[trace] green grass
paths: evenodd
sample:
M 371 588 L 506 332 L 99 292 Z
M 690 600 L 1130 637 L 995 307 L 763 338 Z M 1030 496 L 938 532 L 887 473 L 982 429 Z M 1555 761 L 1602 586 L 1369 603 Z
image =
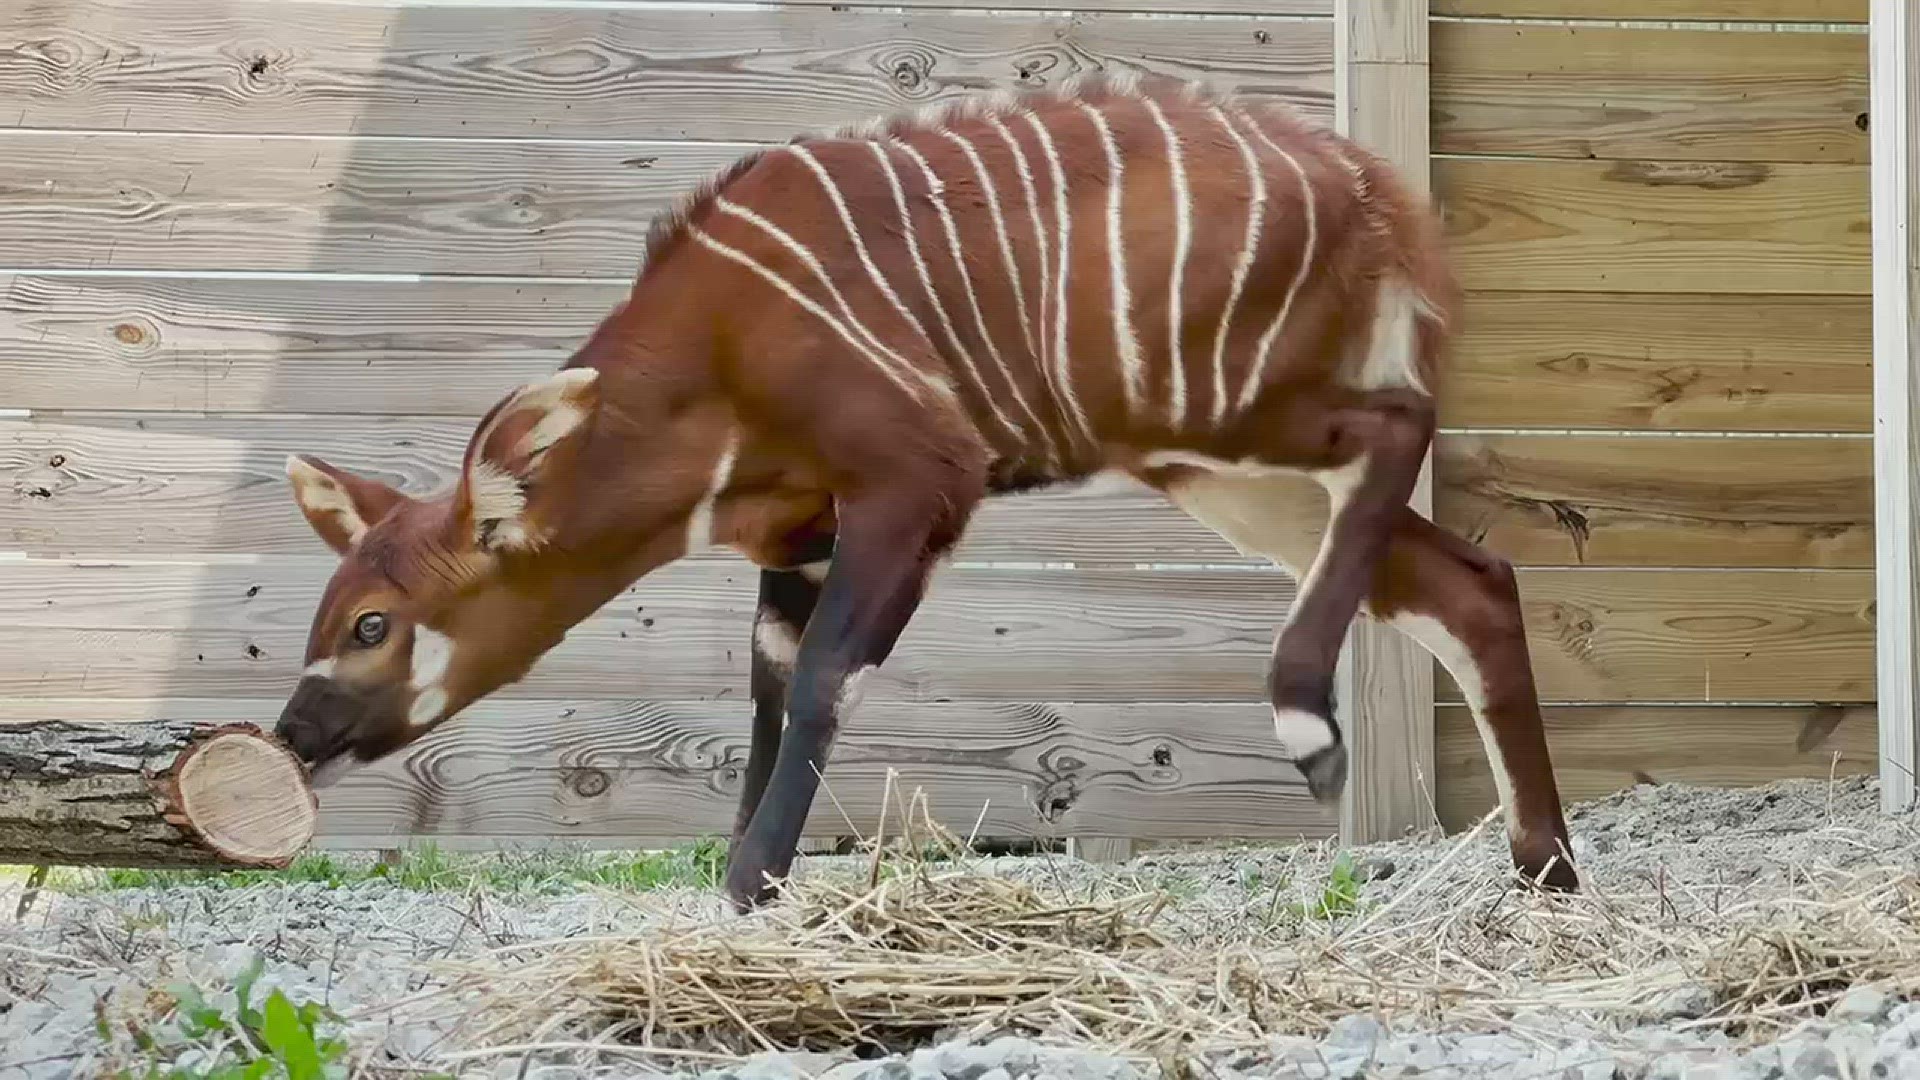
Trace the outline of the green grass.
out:
M 167 870 L 67 867 L 53 869 L 44 888 L 71 893 L 186 886 L 240 888 L 269 883 L 315 883 L 334 888 L 385 880 L 403 888 L 428 892 L 463 892 L 481 888 L 504 892 L 552 893 L 590 885 L 623 891 L 646 891 L 675 887 L 711 888 L 717 886 L 725 867 L 725 843 L 707 839 L 669 850 L 604 853 L 556 851 L 468 854 L 449 853 L 430 843 L 407 849 L 392 863 L 318 852 L 301 856 L 284 870 Z M 25 868 L 0 868 L 3 878 L 25 877 Z

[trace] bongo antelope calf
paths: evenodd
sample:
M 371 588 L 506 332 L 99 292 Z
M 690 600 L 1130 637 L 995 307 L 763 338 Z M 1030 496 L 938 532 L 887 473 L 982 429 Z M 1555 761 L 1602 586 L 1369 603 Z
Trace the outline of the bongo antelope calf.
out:
M 653 226 L 633 289 L 556 375 L 509 393 L 479 419 L 451 492 L 419 499 L 305 456 L 287 462 L 295 498 L 309 523 L 342 558 L 318 605 L 300 678 L 277 729 L 318 773 L 391 753 L 527 671 L 575 625 L 650 570 L 711 544 L 732 547 L 762 568 L 753 648 L 751 748 L 724 887 L 738 909 L 761 903 L 788 869 L 837 732 L 852 710 L 862 676 L 883 662 L 983 498 L 1117 472 L 1142 481 L 1246 552 L 1272 559 L 1298 578 L 1298 595 L 1274 641 L 1268 686 L 1276 737 L 1323 804 L 1341 796 L 1349 764 L 1331 699 L 1335 662 L 1349 621 L 1361 610 L 1406 632 L 1447 666 L 1472 708 L 1491 760 L 1517 867 L 1556 888 L 1575 887 L 1510 566 L 1407 506 L 1435 425 L 1433 394 L 1459 300 L 1433 216 L 1376 156 L 1278 105 L 1173 82 L 1089 79 L 1049 92 L 986 98 L 748 153 Z

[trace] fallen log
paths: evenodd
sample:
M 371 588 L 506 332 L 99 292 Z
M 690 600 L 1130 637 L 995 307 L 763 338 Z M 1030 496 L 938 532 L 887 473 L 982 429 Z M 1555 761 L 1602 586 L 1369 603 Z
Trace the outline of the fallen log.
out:
M 279 868 L 288 865 L 312 838 L 317 820 L 317 802 L 300 761 L 282 743 L 251 725 L 159 721 L 146 723 L 92 724 L 49 721 L 0 725 L 0 863 L 113 866 L 151 868 Z

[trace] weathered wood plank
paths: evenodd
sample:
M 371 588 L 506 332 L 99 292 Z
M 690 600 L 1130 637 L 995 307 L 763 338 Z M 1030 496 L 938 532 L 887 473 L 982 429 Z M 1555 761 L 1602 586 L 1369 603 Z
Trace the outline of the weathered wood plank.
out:
M 1433 664 L 1429 655 L 1409 638 L 1369 620 L 1351 625 L 1334 673 L 1335 718 L 1346 733 L 1350 778 L 1341 810 L 1341 840 L 1350 844 L 1387 840 L 1432 824 L 1431 808 L 1419 781 L 1432 773 Z M 1400 171 L 1415 192 L 1429 194 L 1429 19 L 1425 0 L 1338 0 L 1335 7 L 1337 130 L 1373 150 Z M 1431 515 L 1432 473 L 1424 461 L 1408 503 L 1416 512 Z
M 1801 707 L 1559 707 L 1546 710 L 1545 723 L 1563 804 L 1594 799 L 1642 783 L 1748 786 L 1779 780 L 1870 774 L 1876 769 L 1877 725 L 1873 706 L 1809 706 Z M 1469 712 L 1461 706 L 1436 710 L 1436 747 L 1439 775 L 1435 797 L 1442 823 L 1449 831 L 1467 828 L 1498 804 L 1490 770 Z M 1576 837 L 1580 831 L 1577 819 L 1571 824 Z
M 1431 0 L 1434 15 L 1468 15 L 1522 17 L 1554 17 L 1604 19 L 1677 19 L 1800 22 L 1839 22 L 1866 23 L 1869 0 Z
M 1314 805 L 1294 767 L 1280 758 L 1265 705 L 893 702 L 873 700 L 859 708 L 837 739 L 825 786 L 808 822 L 811 833 L 873 832 L 889 767 L 899 771 L 900 790 L 924 789 L 936 817 L 966 835 L 980 819 L 982 834 L 1001 837 L 1091 835 L 1122 838 L 1325 837 L 1334 833 L 1333 815 Z M 319 840 L 382 834 L 577 839 L 727 835 L 747 753 L 747 702 L 524 700 L 482 703 L 410 748 L 321 792 Z M 177 699 L 161 701 L 85 699 L 57 701 L 0 701 L 0 727 L 30 712 L 98 722 L 166 717 L 259 719 L 270 724 L 282 704 L 278 699 Z
M 74 277 L 21 274 L 0 279 L 0 375 L 11 406 L 47 410 L 150 410 L 401 414 L 477 416 L 511 385 L 552 371 L 626 292 L 625 286 L 558 282 L 509 285 L 439 279 L 416 283 L 208 278 Z M 1868 432 L 1871 418 L 1871 302 L 1863 297 L 1479 292 L 1471 295 L 1440 408 L 1447 426 Z
M 323 554 L 324 549 L 291 501 L 283 462 L 289 453 L 310 453 L 424 497 L 452 485 L 467 441 L 484 405 L 465 418 L 339 416 L 206 417 L 162 414 L 0 420 L 0 472 L 12 480 L 0 493 L 0 546 L 42 555 L 91 556 L 138 551 L 144 559 L 180 554 Z M 1106 563 L 1175 562 L 1271 565 L 1248 557 L 1144 485 L 1102 482 L 1083 488 L 994 499 L 984 506 L 955 556 L 962 561 Z
M 0 247 L 13 267 L 432 273 L 629 277 L 637 270 L 651 216 L 749 147 L 725 144 L 490 142 L 53 134 L 0 131 Z
M 1871 301 L 1868 297 L 1472 292 L 1440 401 L 1442 425 L 1460 427 L 1866 432 L 1871 429 Z
M 1879 526 L 1876 549 L 1880 663 L 1876 698 L 1883 713 L 1880 767 L 1882 806 L 1891 813 L 1911 810 L 1920 786 L 1920 662 L 1916 662 L 1916 635 L 1920 635 L 1920 381 L 1914 368 L 1920 357 L 1920 231 L 1914 220 L 1920 213 L 1920 68 L 1913 56 L 1920 47 L 1920 10 L 1908 3 L 1875 0 L 1871 10 L 1873 103 L 1881 122 L 1875 128 L 1872 184 L 1874 320 L 1873 338 L 1875 495 Z
M 1432 28 L 1434 151 L 1548 157 L 1864 163 L 1868 160 L 1866 35 L 1440 22 Z
M 1448 434 L 1436 440 L 1436 520 L 1521 564 L 1620 566 L 1873 567 L 1874 563 L 1872 443 L 1865 438 L 1694 438 Z
M 402 283 L 321 280 L 35 276 L 0 276 L 0 381 L 7 406 L 40 410 L 152 410 L 449 415 L 475 419 L 510 387 L 557 369 L 627 291 L 624 286 L 551 282 L 531 286 L 442 280 Z
M 1623 570 L 1538 568 L 1520 570 L 1522 605 L 1541 700 L 1572 703 L 1697 702 L 1872 701 L 1874 692 L 1873 572 L 1846 570 Z M 1463 701 L 1456 684 L 1436 665 L 1436 699 L 1452 705 Z
M 1704 282 L 1721 293 L 1793 293 L 1869 295 L 1868 173 L 1864 167 L 1839 164 L 1691 163 L 1443 159 L 1434 161 L 1434 187 L 1446 216 L 1449 241 L 1463 283 L 1473 290 L 1671 292 L 1698 290 Z
M 25 14 L 0 30 L 0 116 L 19 127 L 343 135 L 429 135 L 781 141 L 794 134 L 981 90 L 1053 83 L 1081 69 L 1119 67 L 1193 77 L 1298 101 L 1323 116 L 1331 107 L 1331 24 L 1325 19 L 1228 20 L 1051 14 L 979 16 L 765 7 L 702 11 L 636 7 L 489 6 L 483 14 L 455 5 L 360 5 L 284 0 L 271 4 L 177 0 L 28 0 Z
M 1013 571 L 944 567 L 893 656 L 868 684 L 878 700 L 1085 701 L 1261 701 L 1273 633 L 1288 609 L 1293 586 L 1280 571 Z M 299 671 L 309 621 L 334 560 L 290 557 L 238 562 L 112 564 L 29 561 L 9 563 L 0 580 L 0 695 L 149 697 L 285 694 Z M 745 695 L 755 571 L 741 559 L 675 563 L 652 574 L 585 621 L 520 684 L 500 691 L 504 696 L 738 700 Z
M 870 683 L 878 701 L 1262 701 L 1272 637 L 1290 602 L 1292 587 L 1278 571 L 1028 571 L 946 568 L 892 657 Z M 1521 589 L 1542 699 L 1561 702 L 1871 700 L 1873 683 L 1872 572 L 1522 569 Z M 296 675 L 309 619 L 332 560 L 288 557 L 236 563 L 74 564 L 34 560 L 12 563 L 0 578 L 0 696 L 142 698 L 283 695 Z M 656 572 L 584 623 L 521 684 L 501 691 L 504 697 L 735 698 L 744 695 L 753 588 L 751 570 L 741 561 L 683 562 Z M 1440 700 L 1459 702 L 1458 690 L 1437 675 Z

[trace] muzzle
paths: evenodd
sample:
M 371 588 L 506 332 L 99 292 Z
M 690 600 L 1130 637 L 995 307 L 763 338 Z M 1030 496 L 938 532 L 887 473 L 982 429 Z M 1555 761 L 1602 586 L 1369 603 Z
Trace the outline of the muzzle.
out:
M 362 697 L 344 689 L 331 678 L 306 675 L 299 680 L 275 727 L 275 735 L 286 743 L 300 759 L 311 767 L 320 766 L 350 749 L 367 716 L 368 704 Z

